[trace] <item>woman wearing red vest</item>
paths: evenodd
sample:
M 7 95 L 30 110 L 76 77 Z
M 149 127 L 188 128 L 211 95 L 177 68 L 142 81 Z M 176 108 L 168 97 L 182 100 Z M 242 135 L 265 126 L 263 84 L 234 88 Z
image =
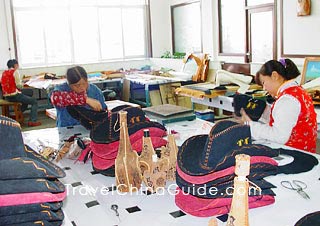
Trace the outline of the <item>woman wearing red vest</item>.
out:
M 22 110 L 22 112 L 26 110 L 29 104 L 31 105 L 30 119 L 28 123 L 28 126 L 38 126 L 42 123 L 37 121 L 37 111 L 38 107 L 37 100 L 27 93 L 23 92 L 21 92 L 22 84 L 22 79 L 18 71 L 19 65 L 17 60 L 13 59 L 7 62 L 8 70 L 4 71 L 1 78 L 2 93 L 6 100 L 12 102 L 18 102 L 22 103 L 21 112 Z
M 265 124 L 258 122 L 251 121 L 242 108 L 242 121 L 246 124 L 250 124 L 251 134 L 253 139 L 258 140 L 263 139 L 282 144 L 302 150 L 314 153 L 316 152 L 317 128 L 317 124 L 316 115 L 311 97 L 308 94 L 294 79 L 301 74 L 295 64 L 289 59 L 281 59 L 280 61 L 272 60 L 265 63 L 258 72 L 256 76 L 257 83 L 263 86 L 263 89 L 267 91 L 275 100 L 271 107 L 270 112 L 269 123 Z

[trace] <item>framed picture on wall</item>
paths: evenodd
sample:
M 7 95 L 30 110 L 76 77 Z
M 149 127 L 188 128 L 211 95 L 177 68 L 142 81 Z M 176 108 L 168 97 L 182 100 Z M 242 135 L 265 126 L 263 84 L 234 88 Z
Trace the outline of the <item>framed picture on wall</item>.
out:
M 309 81 L 318 78 L 320 78 L 320 57 L 306 57 L 304 63 L 303 70 L 301 76 L 301 84 L 304 84 Z

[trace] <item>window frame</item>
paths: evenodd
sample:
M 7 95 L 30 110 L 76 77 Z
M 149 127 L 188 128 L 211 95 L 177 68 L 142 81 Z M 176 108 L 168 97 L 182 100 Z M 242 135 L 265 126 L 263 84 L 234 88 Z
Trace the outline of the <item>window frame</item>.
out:
M 273 59 L 277 59 L 277 31 L 276 14 L 275 10 L 276 6 L 276 3 L 272 4 L 266 4 L 260 5 L 257 7 L 247 7 L 247 19 L 248 17 L 247 24 L 248 22 L 247 29 L 248 27 L 247 34 L 248 34 L 247 39 L 247 52 L 246 56 L 247 58 L 247 62 L 252 62 L 252 55 L 251 28 L 251 20 L 250 15 L 254 13 L 267 12 L 271 11 L 273 16 L 273 22 L 272 20 L 273 26 L 272 42 L 273 48 Z
M 243 61 L 246 63 L 251 63 L 251 55 L 252 57 L 251 48 L 251 35 L 250 14 L 253 12 L 258 12 L 267 11 L 266 9 L 272 8 L 273 18 L 273 41 L 272 46 L 273 44 L 273 58 L 276 59 L 277 57 L 277 15 L 276 11 L 277 7 L 277 1 L 275 0 L 271 3 L 267 3 L 258 5 L 247 6 L 247 1 L 245 1 L 244 10 L 245 8 L 244 18 L 245 16 L 245 42 L 244 46 L 245 50 L 245 53 L 241 54 L 243 53 L 222 52 L 223 50 L 222 26 L 221 13 L 221 1 L 224 1 L 222 0 L 218 0 L 218 52 L 218 56 L 226 56 L 239 57 L 243 57 Z

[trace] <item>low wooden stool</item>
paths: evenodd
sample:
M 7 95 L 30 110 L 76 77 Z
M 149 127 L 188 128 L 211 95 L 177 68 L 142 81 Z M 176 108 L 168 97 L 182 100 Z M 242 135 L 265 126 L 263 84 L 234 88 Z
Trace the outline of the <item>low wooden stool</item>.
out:
M 2 109 L 2 115 L 12 118 L 19 122 L 21 124 L 23 124 L 24 120 L 24 118 L 23 114 L 21 110 L 21 103 L 19 102 L 11 102 L 1 99 L 0 100 L 0 105 Z M 14 113 L 15 114 L 11 116 L 10 113 L 10 106 L 13 106 Z

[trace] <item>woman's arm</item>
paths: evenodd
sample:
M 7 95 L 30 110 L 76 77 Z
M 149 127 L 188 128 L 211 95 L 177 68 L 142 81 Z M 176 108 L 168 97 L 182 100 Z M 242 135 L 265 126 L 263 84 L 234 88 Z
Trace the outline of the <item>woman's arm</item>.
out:
M 269 123 L 270 119 L 271 107 L 272 106 L 267 103 L 264 111 L 260 119 L 258 120 L 264 123 Z
M 103 94 L 101 90 L 102 89 L 99 89 L 96 85 L 90 84 L 90 86 L 89 90 L 87 94 L 90 98 L 94 99 L 99 102 L 101 106 L 100 105 L 101 109 L 99 110 L 107 110 L 107 107 L 105 103 L 105 99 Z
M 23 87 L 22 78 L 18 70 L 15 70 L 14 75 L 16 85 L 18 89 L 22 89 Z
M 52 91 L 50 99 L 52 104 L 56 107 L 63 107 L 79 105 L 86 105 L 87 99 L 86 94 L 82 93 L 82 94 L 77 93 L 73 91 Z
M 263 124 L 259 122 L 249 122 L 250 126 L 252 138 L 256 140 L 267 140 L 281 144 L 285 144 L 288 140 L 291 135 L 292 129 L 296 125 L 301 109 L 301 105 L 297 99 L 289 95 L 285 95 L 278 99 L 275 103 L 272 114 L 274 121 L 273 126 L 269 126 L 269 124 Z

